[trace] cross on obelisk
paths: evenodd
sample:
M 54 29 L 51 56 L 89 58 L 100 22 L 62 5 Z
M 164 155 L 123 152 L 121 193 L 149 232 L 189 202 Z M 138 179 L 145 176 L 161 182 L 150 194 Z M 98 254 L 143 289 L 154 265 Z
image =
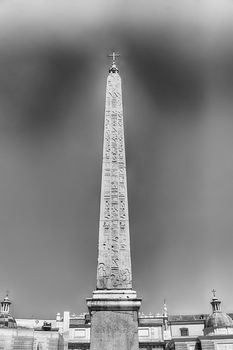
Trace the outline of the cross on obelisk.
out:
M 137 298 L 136 292 L 132 290 L 132 280 L 130 246 L 126 168 L 123 114 L 121 80 L 118 69 L 116 65 L 116 57 L 120 56 L 114 52 L 110 55 L 112 63 L 107 80 L 105 108 L 102 172 L 99 226 L 98 260 L 97 269 L 97 286 L 92 298 L 86 300 L 91 317 L 91 335 L 90 350 L 138 350 L 139 346 L 138 341 L 138 312 L 142 300 Z
M 113 62 L 112 61 L 113 64 L 116 63 L 116 57 L 120 57 L 120 54 L 116 53 L 115 52 L 114 50 L 112 53 L 107 56 L 110 57 L 111 57 Z

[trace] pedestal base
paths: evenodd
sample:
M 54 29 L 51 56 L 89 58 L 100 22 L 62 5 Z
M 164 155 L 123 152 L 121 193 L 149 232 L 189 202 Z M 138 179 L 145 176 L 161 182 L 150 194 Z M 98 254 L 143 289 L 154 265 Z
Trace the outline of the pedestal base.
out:
M 103 290 L 93 292 L 93 298 L 87 300 L 87 304 L 91 317 L 91 339 L 90 350 L 139 350 L 138 337 L 138 313 L 141 303 L 141 299 L 137 299 L 136 292 L 129 290 Z

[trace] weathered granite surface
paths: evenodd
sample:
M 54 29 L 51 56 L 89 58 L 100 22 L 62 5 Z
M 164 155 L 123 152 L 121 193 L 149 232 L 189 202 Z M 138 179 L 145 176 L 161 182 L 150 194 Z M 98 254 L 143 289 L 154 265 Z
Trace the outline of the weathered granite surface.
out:
M 125 152 L 124 133 L 122 98 L 121 79 L 117 70 L 110 71 L 107 79 L 105 113 L 103 153 L 101 194 L 99 232 L 98 258 L 97 275 L 97 289 L 132 289 L 130 246 L 129 228 L 128 207 Z
M 97 290 L 93 292 L 93 297 L 87 300 L 87 304 L 91 318 L 91 323 L 90 350 L 139 350 L 138 333 L 138 311 L 141 304 L 141 300 L 137 299 L 136 292 L 132 290 L 132 281 L 130 247 L 127 188 L 123 116 L 121 81 L 114 59 L 107 80 L 105 114 L 103 156 L 100 213 L 98 257 L 97 276 Z
M 100 311 L 93 313 L 92 317 L 91 334 L 91 343 L 90 350 L 118 350 L 120 349 L 125 350 L 138 350 L 139 346 L 138 341 L 138 328 L 137 311 L 128 311 Z

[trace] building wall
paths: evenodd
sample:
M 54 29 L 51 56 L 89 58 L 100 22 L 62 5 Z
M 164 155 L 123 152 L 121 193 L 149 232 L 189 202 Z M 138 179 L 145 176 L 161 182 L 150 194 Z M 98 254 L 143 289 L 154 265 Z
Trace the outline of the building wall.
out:
M 9 350 L 38 350 L 36 349 L 43 350 L 63 350 L 63 341 L 62 337 L 58 332 L 48 331 L 35 331 L 32 329 L 6 329 L 2 328 L 0 331 L 0 349 Z
M 159 326 L 157 327 L 143 326 L 145 327 L 140 327 L 138 328 L 139 342 L 148 342 L 152 341 L 161 342 L 163 341 L 162 330 L 163 329 Z
M 0 329 L 0 349 L 9 350 L 29 350 L 33 349 L 34 338 L 33 331 L 31 330 L 20 330 L 20 331 L 16 329 Z
M 90 327 L 86 328 L 78 327 L 80 328 L 70 328 L 69 331 L 69 341 L 73 342 L 84 343 L 90 342 Z
M 28 328 L 33 329 L 39 327 L 37 328 L 41 328 L 43 325 L 43 324 L 45 321 L 51 323 L 52 328 L 56 328 L 56 321 L 55 319 L 51 320 L 41 319 L 32 318 L 30 319 L 16 319 L 17 325 L 20 328 Z
M 42 350 L 63 350 L 63 343 L 62 338 L 58 332 L 48 331 L 35 331 L 34 334 L 34 349 L 40 348 L 38 349 Z
M 183 328 L 188 328 L 189 334 L 189 336 L 194 337 L 198 336 L 203 335 L 204 323 L 204 322 L 202 323 L 195 324 L 191 323 L 187 323 L 171 324 L 170 327 L 171 332 L 171 336 L 175 338 L 180 337 L 181 335 L 180 329 Z
M 218 350 L 233 350 L 233 339 L 227 341 L 226 340 L 222 340 L 215 342 L 215 349 Z
M 228 335 L 229 336 L 224 337 L 223 335 L 221 336 L 214 336 L 200 337 L 201 346 L 202 350 L 233 350 L 233 337 Z

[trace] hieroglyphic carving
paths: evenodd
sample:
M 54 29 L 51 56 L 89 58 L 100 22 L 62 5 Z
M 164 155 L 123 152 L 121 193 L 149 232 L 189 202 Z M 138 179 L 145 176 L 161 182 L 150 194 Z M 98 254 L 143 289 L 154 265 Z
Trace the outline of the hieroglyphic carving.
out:
M 127 269 L 123 269 L 125 270 L 121 270 L 116 273 L 112 273 L 111 276 L 111 280 L 113 287 L 116 287 L 127 288 L 127 286 L 131 285 L 131 275 L 129 270 Z
M 98 264 L 97 273 L 98 276 L 97 285 L 99 289 L 104 289 L 108 286 L 109 282 L 109 273 L 107 268 L 105 264 L 104 263 L 100 263 Z
M 124 199 L 120 199 L 120 209 L 119 211 L 120 219 L 125 219 L 126 214 L 125 213 L 125 201 Z
M 98 267 L 97 270 L 97 288 L 102 289 L 127 289 L 132 287 L 131 276 L 131 265 L 129 239 L 128 208 L 126 174 L 123 116 L 121 93 L 121 80 L 118 73 L 110 73 L 107 80 L 104 133 L 104 143 L 102 173 L 101 198 L 100 214 L 99 237 Z
M 126 224 L 125 221 L 120 221 L 120 233 L 121 233 L 125 232 L 125 228 Z
M 110 224 L 109 221 L 104 221 L 103 225 L 104 229 L 104 233 L 107 234 L 105 233 L 109 233 L 110 228 Z
M 105 200 L 105 206 L 104 215 L 105 219 L 109 219 L 110 217 L 110 201 L 109 200 Z

